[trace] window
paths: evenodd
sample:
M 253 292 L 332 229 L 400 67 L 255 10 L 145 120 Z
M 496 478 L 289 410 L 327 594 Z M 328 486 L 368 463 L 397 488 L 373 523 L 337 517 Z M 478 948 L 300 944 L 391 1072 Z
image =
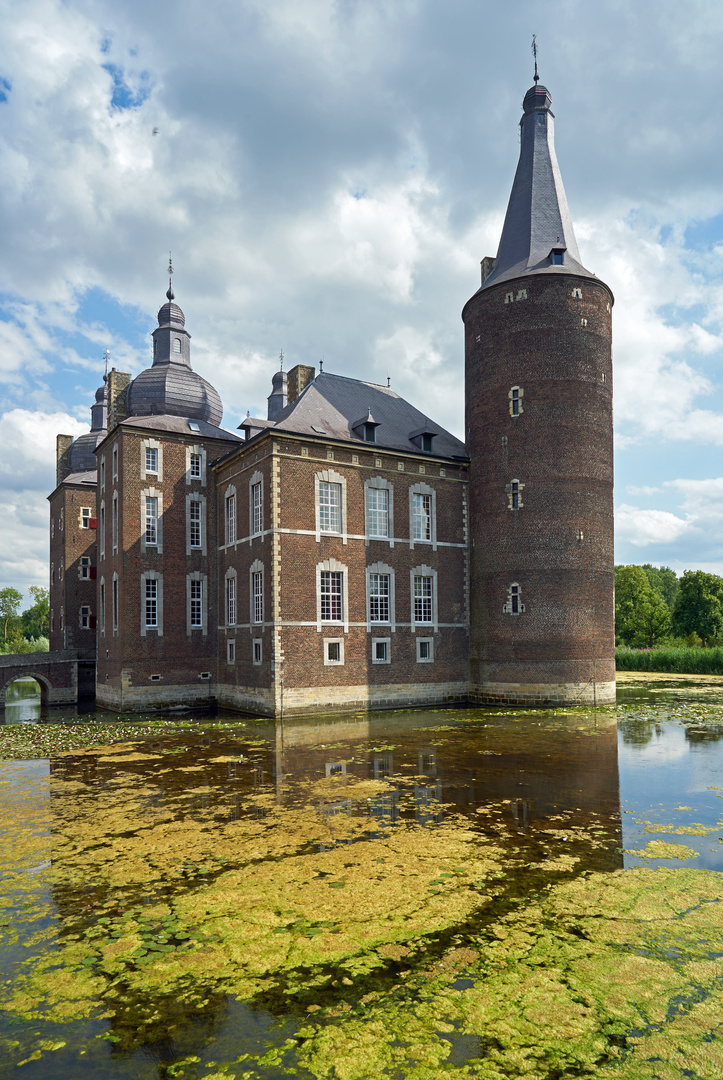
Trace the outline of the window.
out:
M 181 339 L 176 336 L 173 340 L 173 350 L 174 354 L 181 354 L 182 350 Z
M 431 523 L 431 495 L 425 494 L 413 493 L 412 498 L 412 534 L 414 540 L 429 541 L 432 539 Z
M 343 613 L 343 573 L 336 571 L 321 571 L 320 591 L 321 595 L 321 618 L 323 622 L 342 621 Z
M 389 491 L 386 487 L 382 488 L 367 486 L 366 493 L 367 529 L 369 537 L 380 537 L 387 538 L 389 534 Z
M 190 457 L 190 464 L 189 471 L 191 479 L 201 479 L 201 454 L 191 452 Z
M 115 634 L 118 630 L 119 626 L 119 583 L 117 573 L 114 573 L 112 584 L 112 627 Z
M 385 573 L 369 573 L 369 621 L 377 623 L 390 623 L 390 575 Z
M 189 505 L 189 539 L 191 548 L 201 548 L 201 504 L 197 501 L 191 501 Z
M 190 580 L 190 625 L 193 629 L 202 627 L 202 581 L 198 580 Z
M 263 623 L 263 571 L 254 571 L 251 576 L 252 588 L 252 621 L 255 623 Z
M 105 457 L 103 456 L 100 460 L 99 470 L 100 486 L 100 490 L 103 491 L 105 490 Z
M 324 638 L 324 666 L 339 666 L 344 664 L 344 640 L 341 638 Z
M 226 544 L 232 544 L 236 542 L 236 498 L 235 491 L 226 494 L 225 507 L 225 524 Z
M 376 424 L 368 423 L 364 423 L 364 441 L 372 443 L 376 443 Z
M 91 561 L 89 556 L 83 556 L 80 560 L 80 580 L 86 580 L 90 579 Z
M 81 606 L 80 611 L 80 627 L 85 629 L 89 628 L 90 624 L 90 610 L 89 606 Z
M 112 451 L 112 478 L 113 482 L 117 481 L 118 477 L 118 449 L 117 445 L 114 445 Z
M 522 388 L 518 386 L 513 386 L 508 393 L 509 405 L 509 415 L 514 418 L 519 416 L 523 412 L 522 399 L 524 395 L 524 392 Z
M 263 514 L 262 491 L 262 482 L 253 483 L 251 490 L 252 498 L 252 532 L 254 535 L 263 532 Z
M 433 622 L 432 600 L 433 600 L 433 580 L 431 576 L 415 574 L 414 579 L 413 597 L 414 603 L 414 623 L 429 623 Z
M 206 451 L 202 445 L 194 444 L 186 446 L 186 484 L 206 486 Z
M 372 638 L 372 664 L 390 664 L 391 642 L 390 638 Z
M 319 481 L 319 517 L 320 531 L 327 533 L 341 533 L 341 484 L 324 481 Z
M 512 583 L 507 590 L 507 601 L 503 607 L 503 613 L 518 615 L 524 612 L 525 608 L 521 599 L 521 588 L 519 583 Z
M 560 266 L 563 265 L 563 251 L 559 250 L 553 250 L 551 259 L 552 265 L 556 265 Z
M 100 626 L 100 630 L 101 634 L 105 634 L 106 597 L 105 594 L 105 583 L 103 579 L 101 579 L 99 590 L 99 604 Z M 61 630 L 62 628 L 62 608 L 61 610 Z
M 508 509 L 516 511 L 523 507 L 522 494 L 525 484 L 521 483 L 518 479 L 513 479 L 506 487 L 508 499 Z
M 226 624 L 232 626 L 236 624 L 236 575 L 227 577 L 226 582 Z
M 81 508 L 81 529 L 90 529 L 90 524 L 91 512 L 90 508 L 85 508 Z
M 428 663 L 433 662 L 434 656 L 434 638 L 417 638 L 416 644 L 417 652 L 417 663 Z
M 151 496 L 145 496 L 145 542 L 146 546 L 157 546 L 158 540 L 158 532 L 157 528 L 158 520 L 158 501 L 157 497 Z
M 430 434 L 422 434 L 422 445 L 421 447 L 423 451 L 431 453 L 433 450 L 433 442 L 434 436 Z
M 263 649 L 263 644 L 262 639 L 253 639 L 252 648 L 253 664 L 258 666 L 262 663 Z
M 140 472 L 141 480 L 150 477 L 161 482 L 163 479 L 163 449 L 162 444 L 159 440 L 152 438 L 142 440 L 140 448 Z
M 60 564 L 58 570 L 58 580 L 62 582 L 63 578 L 63 568 L 62 564 Z
M 61 509 L 59 517 L 59 531 L 63 532 L 64 526 L 64 511 L 65 510 Z
M 112 509 L 112 548 L 114 552 L 118 550 L 118 496 L 117 492 L 113 492 Z
M 105 556 L 105 507 L 104 502 L 101 502 L 100 508 L 99 525 L 100 526 L 99 533 L 99 553 L 102 560 Z
M 145 469 L 146 473 L 158 474 L 158 449 L 147 445 L 145 448 Z
M 158 624 L 158 581 L 154 578 L 146 579 L 145 586 L 145 624 L 146 628 L 157 628 Z
M 235 647 L 236 643 L 234 638 L 231 640 L 227 640 L 226 647 L 227 656 L 226 659 L 227 664 L 235 664 Z

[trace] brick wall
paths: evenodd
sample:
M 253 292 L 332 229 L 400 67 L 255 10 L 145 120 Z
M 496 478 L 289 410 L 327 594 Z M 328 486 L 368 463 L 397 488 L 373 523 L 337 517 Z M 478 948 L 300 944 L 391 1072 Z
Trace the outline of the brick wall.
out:
M 51 613 L 50 650 L 76 649 L 87 651 L 95 649 L 95 619 L 97 611 L 95 571 L 97 566 L 96 529 L 83 528 L 82 508 L 89 510 L 91 520 L 96 516 L 96 493 L 95 486 L 63 483 L 50 496 L 50 607 Z M 82 625 L 84 619 L 81 608 L 87 608 L 87 626 Z M 82 562 L 84 558 L 90 561 L 85 568 Z

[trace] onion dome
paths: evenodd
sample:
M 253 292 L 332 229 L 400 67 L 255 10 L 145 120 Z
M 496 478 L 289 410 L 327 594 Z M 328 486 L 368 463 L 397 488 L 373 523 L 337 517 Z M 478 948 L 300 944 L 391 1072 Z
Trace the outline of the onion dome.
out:
M 95 448 L 107 435 L 107 391 L 105 383 L 96 391 L 94 404 L 91 408 L 91 431 L 75 439 L 70 449 L 69 468 L 71 473 L 78 473 L 96 470 L 97 462 L 94 452 Z
M 192 369 L 190 359 L 190 335 L 185 328 L 185 317 L 181 308 L 175 303 L 173 291 L 169 286 L 167 301 L 158 311 L 158 326 L 153 333 L 153 365 L 137 376 L 129 386 L 129 416 L 173 415 L 220 425 L 223 413 L 221 399 L 215 388 Z

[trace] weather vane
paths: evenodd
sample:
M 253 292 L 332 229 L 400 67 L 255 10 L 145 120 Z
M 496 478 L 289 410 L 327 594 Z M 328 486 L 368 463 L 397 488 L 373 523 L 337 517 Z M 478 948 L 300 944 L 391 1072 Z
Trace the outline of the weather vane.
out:
M 172 286 L 172 276 L 174 271 L 172 264 L 172 256 L 169 250 L 169 261 L 168 265 L 169 281 L 169 287 L 167 291 L 167 299 L 171 302 L 174 298 L 174 294 Z
M 108 348 L 106 348 L 104 353 L 105 369 L 105 377 L 104 382 L 107 378 L 108 372 L 108 365 L 110 354 Z
M 534 82 L 537 84 L 539 81 L 538 67 L 537 60 L 537 53 L 538 53 L 536 41 L 536 34 L 532 34 L 532 45 L 531 47 L 534 59 Z
M 283 364 L 284 358 L 283 349 L 281 349 L 279 355 L 280 366 L 280 370 L 283 371 Z

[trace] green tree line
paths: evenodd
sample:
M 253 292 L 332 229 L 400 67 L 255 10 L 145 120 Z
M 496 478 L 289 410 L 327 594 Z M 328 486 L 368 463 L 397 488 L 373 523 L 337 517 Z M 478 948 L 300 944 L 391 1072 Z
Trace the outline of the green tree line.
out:
M 30 586 L 28 590 L 31 598 L 30 606 L 21 613 L 20 609 L 23 599 L 22 592 L 12 587 L 0 588 L 0 652 L 5 654 L 49 651 L 49 590 L 38 586 Z
M 723 578 L 700 570 L 686 570 L 680 578 L 670 567 L 655 567 L 650 564 L 615 566 L 615 624 L 616 644 L 637 648 L 650 648 L 661 645 L 707 647 L 723 644 Z

